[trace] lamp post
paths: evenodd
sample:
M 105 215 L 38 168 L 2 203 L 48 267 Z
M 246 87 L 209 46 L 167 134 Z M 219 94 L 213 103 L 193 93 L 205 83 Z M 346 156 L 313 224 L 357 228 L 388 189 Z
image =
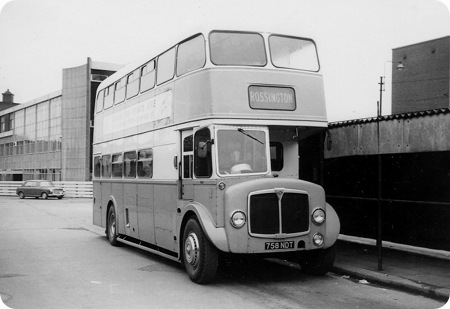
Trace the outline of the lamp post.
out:
M 381 271 L 382 269 L 382 163 L 381 159 L 380 138 L 380 123 L 382 116 L 382 94 L 384 90 L 384 83 L 386 68 L 386 63 L 393 63 L 393 61 L 386 61 L 384 67 L 384 72 L 383 76 L 380 76 L 380 83 L 379 81 L 380 89 L 380 98 L 377 104 L 377 154 L 378 176 L 378 180 L 377 213 L 377 226 L 378 224 L 377 233 L 377 239 L 376 243 L 378 254 L 378 270 Z M 400 62 L 398 62 L 397 69 L 400 71 L 404 69 L 404 65 Z
M 380 89 L 379 88 L 380 93 L 379 106 L 378 108 L 377 115 L 380 116 L 382 115 L 382 92 L 385 91 L 384 87 L 383 87 L 385 84 L 384 79 L 385 81 L 386 69 L 386 64 L 389 63 L 395 63 L 392 61 L 386 61 L 384 65 L 384 72 L 383 76 L 380 76 L 380 83 L 379 81 Z M 396 69 L 400 71 L 404 69 L 404 66 L 401 61 L 399 61 Z

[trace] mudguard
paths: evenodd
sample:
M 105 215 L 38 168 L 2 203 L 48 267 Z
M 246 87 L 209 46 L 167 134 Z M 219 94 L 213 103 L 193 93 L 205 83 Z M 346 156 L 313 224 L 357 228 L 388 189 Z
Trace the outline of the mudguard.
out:
M 196 213 L 198 219 L 205 233 L 211 242 L 220 250 L 226 252 L 230 251 L 226 234 L 224 227 L 216 227 L 206 208 L 202 204 L 196 203 L 191 203 L 184 208 L 184 214 L 190 211 Z
M 340 221 L 338 216 L 336 212 L 332 206 L 327 203 L 326 204 L 326 231 L 325 244 L 324 248 L 327 248 L 332 246 L 336 241 L 339 235 L 340 229 Z

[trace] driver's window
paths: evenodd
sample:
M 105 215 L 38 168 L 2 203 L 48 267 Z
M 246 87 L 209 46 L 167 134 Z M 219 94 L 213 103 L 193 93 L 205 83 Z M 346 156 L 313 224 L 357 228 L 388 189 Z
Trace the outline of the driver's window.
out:
M 194 172 L 196 177 L 211 177 L 212 173 L 212 165 L 211 146 L 212 142 L 210 130 L 207 128 L 203 128 L 195 133 L 194 142 Z

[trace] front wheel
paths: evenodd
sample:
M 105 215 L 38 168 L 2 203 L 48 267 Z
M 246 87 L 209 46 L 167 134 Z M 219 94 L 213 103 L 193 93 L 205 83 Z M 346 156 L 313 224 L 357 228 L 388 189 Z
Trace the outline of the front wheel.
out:
M 116 216 L 114 206 L 111 206 L 108 211 L 107 222 L 107 236 L 109 241 L 112 246 L 118 246 L 119 244 L 117 240 L 116 225 Z
M 191 218 L 187 223 L 184 230 L 183 239 L 182 261 L 189 276 L 192 281 L 199 284 L 205 284 L 211 282 L 216 276 L 218 264 L 218 250 L 209 240 L 203 231 L 199 223 L 195 218 Z
M 19 193 L 19 197 L 20 199 L 24 199 L 25 197 L 24 193 L 22 191 L 20 192 Z
M 336 255 L 336 244 L 326 249 L 320 249 L 302 252 L 302 254 L 299 258 L 299 263 L 301 268 L 304 273 L 315 275 L 323 275 L 330 271 L 334 263 Z
M 45 192 L 44 191 L 41 195 L 42 198 L 44 199 L 48 199 L 48 194 Z

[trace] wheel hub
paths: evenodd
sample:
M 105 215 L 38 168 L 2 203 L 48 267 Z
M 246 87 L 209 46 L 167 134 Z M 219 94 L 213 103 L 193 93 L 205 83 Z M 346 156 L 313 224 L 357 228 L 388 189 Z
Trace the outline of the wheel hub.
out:
M 195 266 L 197 264 L 199 252 L 199 244 L 198 239 L 195 233 L 190 233 L 185 242 L 185 258 L 188 263 Z

